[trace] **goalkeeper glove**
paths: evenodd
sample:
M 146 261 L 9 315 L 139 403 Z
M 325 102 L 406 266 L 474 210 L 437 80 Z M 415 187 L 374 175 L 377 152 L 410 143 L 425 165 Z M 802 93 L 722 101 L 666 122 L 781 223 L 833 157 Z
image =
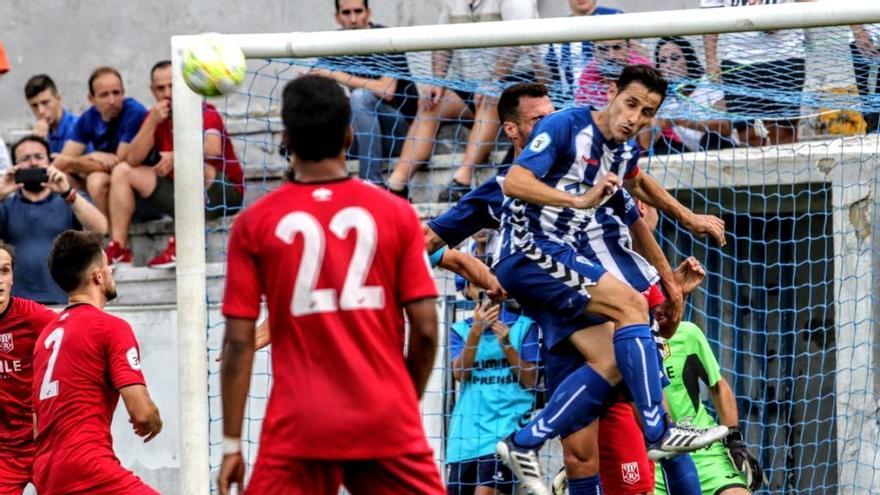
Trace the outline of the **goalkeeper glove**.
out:
M 730 427 L 728 436 L 724 440 L 724 444 L 727 449 L 728 455 L 734 467 L 744 476 L 749 489 L 753 492 L 758 490 L 762 485 L 767 483 L 761 466 L 758 460 L 749 451 L 739 427 Z

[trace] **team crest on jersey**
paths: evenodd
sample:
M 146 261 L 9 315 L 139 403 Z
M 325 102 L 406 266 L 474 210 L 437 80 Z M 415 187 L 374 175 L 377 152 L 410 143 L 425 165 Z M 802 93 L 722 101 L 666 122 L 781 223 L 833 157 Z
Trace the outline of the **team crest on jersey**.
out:
M 622 481 L 627 484 L 632 485 L 636 483 L 641 479 L 640 475 L 639 466 L 638 462 L 622 463 L 621 465 L 622 477 Z
M 312 196 L 314 200 L 321 202 L 326 202 L 330 200 L 333 194 L 332 190 L 325 188 L 318 188 L 312 192 Z
M 542 151 L 548 147 L 552 140 L 547 132 L 543 132 L 532 140 L 529 146 L 530 150 L 537 153 Z
M 4 352 L 7 353 L 12 352 L 14 348 L 13 337 L 11 333 L 6 333 L 4 334 L 0 334 L 0 352 Z

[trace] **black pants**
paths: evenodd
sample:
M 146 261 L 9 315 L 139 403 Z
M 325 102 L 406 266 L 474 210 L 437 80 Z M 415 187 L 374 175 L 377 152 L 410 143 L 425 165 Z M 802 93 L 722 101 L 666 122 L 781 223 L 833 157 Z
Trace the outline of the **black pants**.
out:
M 880 73 L 878 73 L 872 88 L 870 84 L 870 76 L 872 61 L 875 67 L 880 66 L 880 61 L 867 58 L 860 52 L 853 42 L 850 45 L 857 88 L 860 96 L 864 97 L 870 95 L 874 96 L 873 101 L 869 102 L 863 101 L 862 107 L 866 109 L 861 112 L 867 124 L 867 132 L 877 132 L 880 125 Z

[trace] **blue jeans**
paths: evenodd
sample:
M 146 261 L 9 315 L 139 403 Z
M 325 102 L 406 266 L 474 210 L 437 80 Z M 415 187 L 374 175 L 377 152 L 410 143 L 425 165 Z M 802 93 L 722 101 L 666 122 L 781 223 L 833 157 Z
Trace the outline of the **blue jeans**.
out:
M 352 111 L 352 124 L 355 139 L 348 156 L 359 158 L 359 178 L 378 184 L 382 184 L 384 163 L 387 159 L 399 154 L 410 124 L 402 113 L 367 89 L 360 88 L 351 91 L 350 100 Z

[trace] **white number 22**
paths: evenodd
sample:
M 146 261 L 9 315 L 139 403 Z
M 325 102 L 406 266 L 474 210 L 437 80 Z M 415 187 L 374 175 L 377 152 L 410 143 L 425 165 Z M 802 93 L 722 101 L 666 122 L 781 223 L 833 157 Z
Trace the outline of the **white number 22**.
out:
M 325 240 L 322 227 L 315 217 L 305 212 L 293 212 L 283 217 L 276 227 L 275 235 L 286 244 L 292 245 L 298 233 L 303 235 L 303 253 L 294 286 L 291 304 L 291 315 L 296 316 L 340 310 L 379 309 L 384 308 L 384 291 L 382 287 L 364 285 L 375 255 L 377 240 L 377 233 L 374 219 L 365 209 L 358 207 L 350 207 L 340 210 L 331 220 L 329 229 L 338 239 L 345 240 L 350 230 L 354 229 L 356 233 L 356 244 L 337 303 L 337 292 L 334 288 L 316 289 L 318 279 L 324 256 Z
M 45 400 L 59 395 L 59 382 L 56 380 L 52 380 L 52 376 L 56 362 L 61 346 L 64 333 L 64 328 L 57 328 L 48 336 L 44 342 L 44 347 L 47 349 L 52 348 L 52 352 L 48 361 L 47 368 L 42 383 L 39 396 L 40 400 Z

